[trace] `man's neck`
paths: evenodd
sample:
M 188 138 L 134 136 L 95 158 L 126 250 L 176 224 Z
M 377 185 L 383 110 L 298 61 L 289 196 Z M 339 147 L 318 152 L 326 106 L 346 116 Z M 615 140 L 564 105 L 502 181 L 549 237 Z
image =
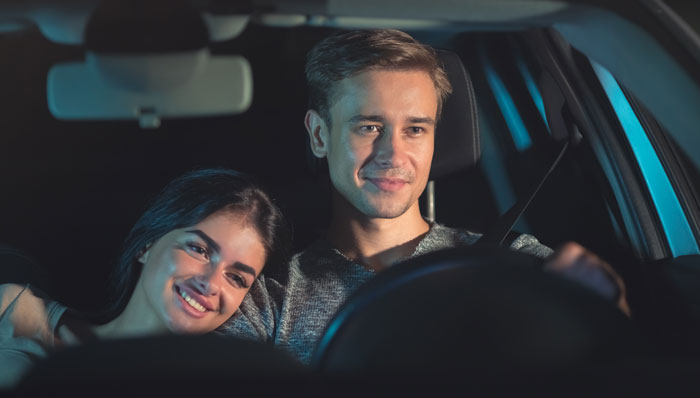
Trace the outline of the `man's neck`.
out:
M 420 241 L 430 229 L 429 225 L 422 217 L 417 203 L 399 217 L 389 219 L 381 218 L 370 218 L 357 211 L 340 211 L 334 207 L 328 238 L 337 249 L 347 257 L 368 268 L 379 271 L 391 265 L 398 260 L 411 256 Z

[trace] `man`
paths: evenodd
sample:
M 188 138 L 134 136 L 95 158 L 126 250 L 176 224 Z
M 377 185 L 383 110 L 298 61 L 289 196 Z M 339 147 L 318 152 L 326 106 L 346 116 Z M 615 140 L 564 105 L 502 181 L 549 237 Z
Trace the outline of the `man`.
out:
M 421 44 L 405 33 L 393 30 L 351 32 L 327 38 L 313 48 L 307 58 L 306 75 L 310 93 L 310 107 L 304 120 L 313 154 L 318 158 L 327 160 L 332 188 L 332 213 L 329 229 L 323 237 L 293 258 L 286 273 L 276 277 L 261 277 L 228 327 L 227 333 L 269 341 L 305 362 L 309 361 L 316 343 L 328 322 L 349 295 L 379 272 L 403 259 L 441 249 L 475 243 L 481 235 L 429 223 L 421 216 L 418 200 L 427 183 L 433 154 L 435 129 L 443 101 L 452 90 L 432 48 Z M 549 262 L 549 267 L 589 284 L 603 294 L 614 298 L 619 292 L 618 285 L 606 275 L 616 277 L 609 267 L 577 245 L 571 244 Z M 550 256 L 553 251 L 528 235 L 521 235 L 513 241 L 510 248 L 543 257 Z

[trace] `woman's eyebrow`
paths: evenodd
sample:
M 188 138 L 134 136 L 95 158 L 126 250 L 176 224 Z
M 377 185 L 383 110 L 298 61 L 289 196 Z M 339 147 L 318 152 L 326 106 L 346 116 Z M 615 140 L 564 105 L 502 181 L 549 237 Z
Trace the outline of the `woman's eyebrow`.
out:
M 243 272 L 248 273 L 254 277 L 256 277 L 256 275 L 255 270 L 251 267 L 245 264 L 238 262 L 237 262 L 233 264 L 233 267 Z
M 220 251 L 220 245 L 205 233 L 203 231 L 195 229 L 197 230 L 189 230 L 184 232 L 191 233 L 196 235 L 206 242 L 207 246 L 214 252 L 219 253 Z M 246 264 L 239 262 L 235 262 L 232 267 L 249 274 L 255 278 L 256 274 L 255 270 L 250 266 Z
M 207 246 L 209 246 L 210 250 L 215 251 L 213 252 L 219 253 L 221 249 L 219 244 L 210 237 L 207 234 L 200 230 L 196 229 L 197 230 L 189 230 L 185 232 L 187 233 L 191 233 L 196 235 L 206 242 Z

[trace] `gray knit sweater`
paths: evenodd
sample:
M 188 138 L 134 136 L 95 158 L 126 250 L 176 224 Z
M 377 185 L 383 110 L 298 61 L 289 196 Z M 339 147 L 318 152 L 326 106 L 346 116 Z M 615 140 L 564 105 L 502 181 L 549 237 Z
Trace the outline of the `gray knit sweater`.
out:
M 261 275 L 254 284 L 233 318 L 220 328 L 219 332 L 241 338 L 268 342 L 289 353 L 304 363 L 309 363 L 314 349 L 329 321 L 349 296 L 362 285 L 373 277 L 375 273 L 347 258 L 324 239 L 320 239 L 305 250 L 293 257 L 285 274 L 276 278 Z M 434 224 L 417 246 L 411 257 L 447 248 L 473 244 L 482 235 Z M 513 249 L 543 257 L 550 255 L 553 250 L 541 244 L 532 235 L 521 235 L 509 246 Z

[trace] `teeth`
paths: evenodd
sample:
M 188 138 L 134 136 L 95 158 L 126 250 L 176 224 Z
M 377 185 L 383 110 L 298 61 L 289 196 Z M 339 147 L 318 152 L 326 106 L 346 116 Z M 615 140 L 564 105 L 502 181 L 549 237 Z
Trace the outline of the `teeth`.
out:
M 186 293 L 184 290 L 180 290 L 180 293 L 184 300 L 194 308 L 201 312 L 205 312 L 207 308 L 205 308 L 195 300 L 188 295 Z

